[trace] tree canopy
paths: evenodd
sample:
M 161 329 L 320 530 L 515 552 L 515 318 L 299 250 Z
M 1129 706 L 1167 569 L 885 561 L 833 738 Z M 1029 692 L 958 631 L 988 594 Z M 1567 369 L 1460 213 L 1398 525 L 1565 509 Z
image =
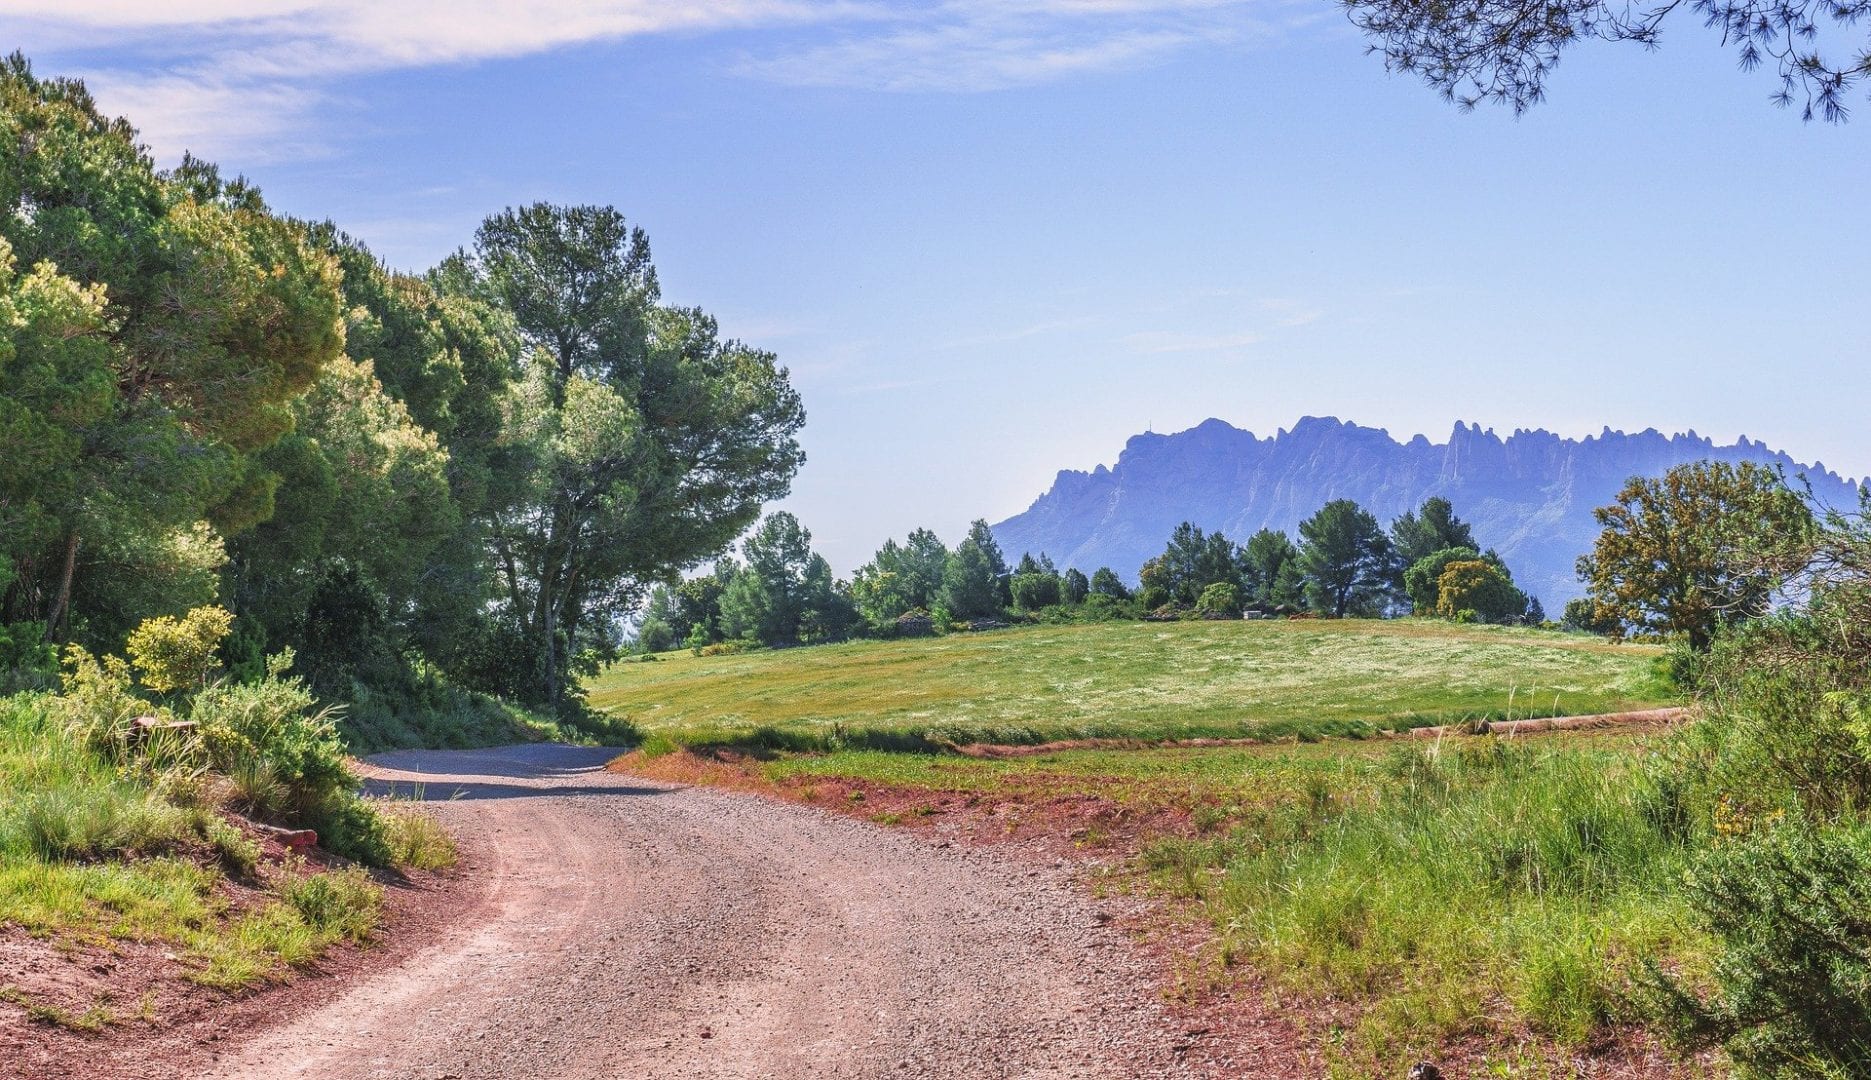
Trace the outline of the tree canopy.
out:
M 644 592 L 723 552 L 788 485 L 803 459 L 796 438 L 805 414 L 785 370 L 770 353 L 723 337 L 705 311 L 663 303 L 646 236 L 611 207 L 534 204 L 490 216 L 468 247 L 424 275 L 395 272 L 335 226 L 277 215 L 254 186 L 192 156 L 167 173 L 154 168 L 128 122 L 102 115 L 81 82 L 39 78 L 17 54 L 0 65 L 0 635 L 11 655 L 42 657 L 59 640 L 112 652 L 143 621 L 223 603 L 234 619 L 219 648 L 231 673 L 259 671 L 264 653 L 291 646 L 315 690 L 326 699 L 419 699 L 437 679 L 550 707 L 571 702 L 570 674 L 611 652 Z M 915 546 L 920 594 L 932 593 L 947 557 Z M 718 606 L 725 579 L 706 597 L 671 584 L 668 611 Z M 836 594 L 828 569 L 807 559 L 799 580 Z M 835 603 L 819 614 L 800 634 L 833 633 Z
M 662 306 L 646 239 L 612 208 L 535 205 L 490 217 L 456 265 L 470 292 L 499 297 L 527 351 L 508 409 L 507 436 L 518 466 L 508 499 L 490 514 L 488 540 L 499 584 L 508 647 L 534 659 L 533 683 L 542 701 L 561 702 L 571 661 L 581 650 L 614 648 L 614 631 L 651 583 L 721 551 L 752 522 L 764 502 L 784 495 L 803 457 L 795 437 L 805 418 L 801 402 L 772 354 L 719 338 L 715 321 L 697 309 Z
M 1603 529 L 1591 553 L 1579 561 L 1579 574 L 1587 584 L 1594 607 L 1591 623 L 1664 635 L 1681 635 L 1693 648 L 1706 649 L 1719 628 L 1764 615 L 1775 592 L 1804 561 L 1816 520 L 1805 499 L 1774 469 L 1751 463 L 1702 462 L 1677 466 L 1658 478 L 1632 477 L 1612 504 L 1594 511 Z
M 1390 583 L 1390 544 L 1376 518 L 1351 499 L 1332 500 L 1298 527 L 1302 540 L 1297 559 L 1298 570 L 1305 576 L 1308 598 L 1314 608 L 1338 617 L 1355 614 L 1378 614 L 1384 603 Z
M 102 116 L 80 82 L 37 77 L 17 53 L 0 66 L 0 299 L 11 315 L 0 356 L 0 623 L 40 623 L 52 636 L 115 645 L 139 621 L 213 601 L 226 539 L 272 516 L 277 479 L 258 458 L 294 425 L 294 402 L 341 352 L 344 332 L 338 266 L 294 223 L 272 215 L 255 190 L 191 158 L 167 175 L 156 171 L 127 123 Z

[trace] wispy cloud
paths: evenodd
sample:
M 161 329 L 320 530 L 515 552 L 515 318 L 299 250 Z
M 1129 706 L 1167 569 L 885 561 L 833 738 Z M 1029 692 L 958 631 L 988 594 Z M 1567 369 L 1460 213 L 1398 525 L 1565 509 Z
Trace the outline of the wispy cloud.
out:
M 937 343 L 935 347 L 941 349 L 973 349 L 1022 341 L 1036 337 L 1051 335 L 1073 330 L 1082 329 L 1099 321 L 1099 315 L 1082 315 L 1066 318 L 1051 319 L 1030 323 L 1009 329 L 970 336 Z
M 890 91 L 980 92 L 1051 81 L 1068 76 L 1148 65 L 1191 47 L 1237 44 L 1270 35 L 1276 27 L 1261 14 L 1280 6 L 1276 0 L 951 0 L 892 12 L 859 27 L 846 28 L 824 43 L 746 58 L 737 69 L 746 74 L 797 85 L 845 86 Z
M 710 0 L 706 3 L 674 3 L 663 0 L 529 0 L 525 3 L 439 0 L 112 0 L 80 4 L 60 0 L 0 0 L 0 9 L 21 37 L 111 57 L 85 75 L 105 109 L 132 114 L 146 142 L 170 161 L 186 148 L 211 156 L 232 155 L 246 162 L 313 155 L 327 149 L 315 119 L 347 101 L 338 87 L 347 76 L 518 57 L 573 45 L 657 34 L 699 32 L 860 18 L 866 9 L 859 2 L 791 0 Z
M 1123 340 L 1134 352 L 1150 354 L 1233 351 L 1251 346 L 1264 340 L 1264 335 L 1253 332 L 1210 334 L 1187 333 L 1178 331 L 1146 331 L 1127 335 Z
M 86 75 L 108 110 L 131 113 L 159 156 L 171 160 L 184 149 L 248 161 L 316 154 L 330 148 L 320 120 L 353 104 L 340 88 L 358 74 L 523 57 L 569 46 L 652 35 L 742 32 L 723 67 L 746 77 L 791 84 L 901 91 L 981 92 L 1151 64 L 1190 48 L 1237 45 L 1276 31 L 1260 13 L 1285 9 L 1293 0 L 775 0 L 526 0 L 89 0 L 0 0 L 0 11 L 18 38 L 110 57 Z

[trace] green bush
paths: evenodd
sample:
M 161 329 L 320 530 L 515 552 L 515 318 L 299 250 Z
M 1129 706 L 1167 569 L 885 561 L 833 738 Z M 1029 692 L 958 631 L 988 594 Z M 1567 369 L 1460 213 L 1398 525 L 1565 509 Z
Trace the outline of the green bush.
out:
M 145 620 L 128 637 L 127 651 L 145 686 L 161 695 L 202 686 L 218 665 L 218 648 L 233 626 L 233 615 L 217 605 L 191 609 L 181 620 L 167 615 Z
M 1721 791 L 1757 811 L 1799 814 L 1818 822 L 1857 819 L 1871 810 L 1871 755 L 1857 733 L 1864 704 L 1871 696 L 1863 684 L 1869 675 L 1858 656 L 1837 654 L 1825 644 L 1826 627 L 1813 617 L 1782 617 L 1726 635 L 1717 641 L 1698 674 L 1702 704 L 1715 740 L 1708 759 Z
M 303 818 L 355 787 L 355 781 L 345 764 L 343 747 L 336 733 L 337 711 L 320 707 L 304 682 L 284 676 L 291 659 L 287 652 L 269 662 L 267 678 L 248 684 L 221 683 L 205 688 L 194 696 L 189 713 L 206 747 L 213 767 L 223 773 L 252 775 L 282 789 L 281 807 L 286 813 Z
M 1239 590 L 1233 583 L 1219 582 L 1206 586 L 1196 603 L 1196 611 L 1205 614 L 1222 614 L 1234 616 L 1241 614 L 1242 604 Z
M 166 711 L 151 705 L 136 693 L 128 664 L 116 656 L 94 657 L 80 646 L 70 645 L 66 651 L 62 696 L 50 700 L 62 719 L 64 728 L 86 749 L 119 764 L 129 761 L 135 745 L 134 720 L 145 715 L 154 715 L 161 719 L 169 718 Z
M 353 793 L 345 792 L 329 799 L 314 808 L 302 819 L 302 824 L 318 832 L 320 845 L 328 851 L 373 866 L 388 866 L 394 863 L 394 850 L 389 828 L 374 805 Z
M 1711 992 L 1701 995 L 1652 964 L 1646 998 L 1651 1015 L 1689 1049 L 1721 1044 L 1744 1076 L 1779 1078 L 1861 1077 L 1871 1073 L 1871 848 L 1863 831 L 1821 830 L 1785 824 L 1716 847 L 1686 878 L 1689 903 L 1720 946 Z

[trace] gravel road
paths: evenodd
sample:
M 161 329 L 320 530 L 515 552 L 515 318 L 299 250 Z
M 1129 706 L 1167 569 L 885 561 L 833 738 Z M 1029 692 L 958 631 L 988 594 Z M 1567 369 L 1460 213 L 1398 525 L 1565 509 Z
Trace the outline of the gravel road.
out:
M 373 781 L 409 795 L 414 784 L 460 841 L 475 896 L 432 947 L 349 986 L 332 1000 L 222 1052 L 213 1076 L 354 1078 L 615 1077 L 1146 1077 L 1183 1075 L 1161 1004 L 1133 947 L 1101 921 L 1100 904 L 1054 873 L 804 808 L 732 793 L 651 783 L 602 771 L 610 751 L 542 745 L 481 751 L 401 752 L 372 758 Z

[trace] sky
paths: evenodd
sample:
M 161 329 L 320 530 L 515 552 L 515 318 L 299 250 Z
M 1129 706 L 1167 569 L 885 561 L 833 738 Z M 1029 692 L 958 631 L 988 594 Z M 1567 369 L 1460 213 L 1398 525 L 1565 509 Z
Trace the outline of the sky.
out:
M 434 0 L 0 0 L 0 44 L 24 50 L 40 73 L 82 76 L 108 111 L 128 115 L 163 166 L 190 150 L 256 182 L 277 210 L 336 222 L 396 268 L 422 270 L 465 243 L 485 215 L 532 201 L 612 204 L 648 232 L 666 300 L 713 311 L 726 334 L 777 352 L 807 404 L 806 463 L 787 501 L 840 573 L 850 573 L 886 538 L 926 525 L 954 543 L 972 519 L 1018 514 L 1063 470 L 1113 463 L 1131 434 L 1183 430 L 1212 415 L 1264 435 L 1319 414 L 1443 441 L 1456 420 L 1585 436 L 1606 427 L 1749 436 L 1854 477 L 1871 474 L 1864 405 L 1871 400 L 1870 107 L 1847 125 L 1808 123 L 1771 105 L 1772 72 L 1745 73 L 1693 16 L 1667 21 L 1660 49 L 1591 42 L 1568 52 L 1532 111 L 1458 110 L 1409 76 L 1389 76 L 1336 6 L 1324 0 L 539 0 L 503 4 Z

